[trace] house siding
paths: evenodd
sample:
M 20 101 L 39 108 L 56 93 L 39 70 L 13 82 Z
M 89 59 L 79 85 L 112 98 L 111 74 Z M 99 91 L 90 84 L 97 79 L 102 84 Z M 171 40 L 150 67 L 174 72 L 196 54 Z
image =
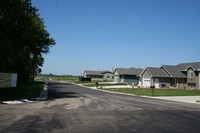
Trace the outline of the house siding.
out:
M 84 71 L 83 77 L 87 77 L 86 71 L 85 73 Z
M 188 72 L 191 71 L 195 74 L 193 75 L 194 77 L 193 78 L 189 78 L 189 76 L 187 76 L 187 82 L 190 83 L 197 83 L 198 80 L 197 73 L 194 72 L 193 69 L 188 69 Z
M 87 78 L 91 78 L 92 81 L 103 81 L 103 76 L 91 75 L 87 75 Z
M 134 83 L 132 82 L 137 83 L 139 82 L 139 78 L 138 80 L 136 79 L 122 79 L 122 83 Z
M 146 69 L 141 76 L 140 81 L 141 83 L 141 87 L 146 87 L 144 84 L 144 78 L 149 78 L 150 80 L 150 85 L 154 84 L 150 74 L 147 70 L 148 69 Z
M 106 81 L 114 81 L 114 75 L 111 73 L 105 73 L 103 76 L 103 80 Z
M 176 88 L 185 88 L 183 89 L 187 88 L 187 78 L 171 78 L 171 87 Z
M 135 83 L 139 82 L 139 77 L 136 77 L 136 75 L 121 75 L 120 78 L 120 82 L 123 83 L 130 83 L 134 82 Z
M 171 79 L 170 78 L 166 78 L 162 77 L 164 78 L 160 77 L 155 77 L 157 78 L 153 78 L 153 82 L 155 86 L 155 79 L 159 79 L 159 88 L 166 87 L 168 88 L 171 87 Z
M 198 89 L 200 89 L 200 72 L 198 72 Z
M 120 77 L 117 71 L 115 71 L 114 76 L 114 82 L 118 83 L 121 82 L 120 79 Z
M 146 70 L 145 71 L 142 76 L 142 77 L 151 78 L 151 77 L 150 73 Z
M 190 70 L 191 71 L 195 74 L 193 74 L 193 78 L 189 78 L 191 77 L 187 76 L 187 88 L 192 89 L 199 89 L 199 73 L 198 72 L 194 72 L 192 68 L 189 68 L 187 72 L 187 75 L 190 75 L 188 74 Z
M 177 88 L 179 88 L 186 89 L 187 87 L 187 79 L 185 78 L 178 78 L 177 82 L 178 80 L 177 84 Z
M 114 82 L 119 83 L 120 81 L 120 76 L 116 75 L 114 75 Z
M 139 83 L 139 76 L 138 78 L 136 74 L 128 74 L 130 73 L 126 74 L 119 74 L 118 71 L 115 71 L 114 74 L 114 82 L 119 83 L 134 83 L 132 82 L 137 83 Z

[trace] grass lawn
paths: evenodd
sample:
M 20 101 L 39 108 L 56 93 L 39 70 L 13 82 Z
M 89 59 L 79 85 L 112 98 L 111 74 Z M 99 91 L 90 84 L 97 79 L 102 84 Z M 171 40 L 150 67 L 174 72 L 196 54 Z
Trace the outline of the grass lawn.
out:
M 74 76 L 49 76 L 49 78 L 53 79 L 51 80 L 56 80 L 69 81 L 75 81 L 79 80 L 79 78 Z
M 200 96 L 200 90 L 191 90 L 175 89 L 155 89 L 154 92 L 154 96 Z M 133 94 L 141 96 L 141 95 L 148 96 L 152 96 L 152 92 L 151 89 L 105 89 L 111 91 L 124 93 Z
M 44 83 L 42 82 L 34 82 L 24 85 L 19 86 L 15 88 L 0 88 L 0 101 L 12 100 L 23 99 L 29 99 L 33 98 L 38 97 L 43 89 L 44 85 Z
M 115 86 L 122 85 L 126 85 L 128 84 L 120 83 L 112 84 L 106 83 L 102 83 L 104 84 L 99 83 L 98 86 L 99 87 L 103 86 L 101 87 L 105 86 Z M 96 87 L 96 83 L 90 83 L 86 84 L 82 84 L 85 86 L 90 87 Z
M 67 81 L 74 82 L 79 80 L 79 77 L 77 76 L 71 76 L 57 75 L 41 75 L 43 74 L 35 76 L 35 80 L 36 79 L 43 77 L 51 78 L 53 80 L 63 81 Z

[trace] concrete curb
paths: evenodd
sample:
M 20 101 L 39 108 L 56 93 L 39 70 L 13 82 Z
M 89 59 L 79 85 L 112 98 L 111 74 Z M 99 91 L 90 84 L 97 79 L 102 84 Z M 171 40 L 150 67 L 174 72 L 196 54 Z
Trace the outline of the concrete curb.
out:
M 80 84 L 72 83 L 74 82 L 59 81 L 60 82 L 70 83 L 74 85 L 80 86 L 86 88 L 98 91 L 110 93 L 114 94 L 118 94 L 122 95 L 131 96 L 141 97 L 155 99 L 160 100 L 173 101 L 185 103 L 200 104 L 200 102 L 196 102 L 196 101 L 191 102 L 186 100 L 179 100 L 173 99 L 169 99 L 166 97 L 167 98 L 163 97 L 158 97 L 144 96 L 139 96 L 134 94 L 130 94 L 118 92 L 109 91 L 105 90 L 97 89 L 94 87 L 90 87 L 84 86 Z
M 200 104 L 200 102 L 195 102 L 197 101 L 193 102 L 181 100 L 171 99 L 167 99 L 167 97 L 158 97 L 144 96 L 139 96 L 134 94 L 130 94 L 118 92 L 114 92 L 105 90 L 97 89 L 90 87 L 85 86 L 78 84 L 72 83 L 75 85 L 83 87 L 94 90 L 105 92 L 114 94 L 118 94 L 130 96 L 134 96 L 148 98 L 160 100 L 173 101 L 187 103 Z

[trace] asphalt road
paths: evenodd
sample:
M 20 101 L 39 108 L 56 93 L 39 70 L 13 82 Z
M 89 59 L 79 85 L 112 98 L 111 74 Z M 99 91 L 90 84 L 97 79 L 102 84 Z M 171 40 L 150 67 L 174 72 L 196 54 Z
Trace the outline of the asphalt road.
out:
M 132 133 L 136 132 L 143 133 L 200 133 L 200 107 L 198 104 L 194 104 L 175 102 L 132 96 L 116 94 L 112 94 L 89 89 L 67 83 L 48 82 L 48 89 L 49 99 L 46 101 L 14 105 L 0 105 L 0 133 L 8 132 L 25 133 L 57 132 L 66 133 Z

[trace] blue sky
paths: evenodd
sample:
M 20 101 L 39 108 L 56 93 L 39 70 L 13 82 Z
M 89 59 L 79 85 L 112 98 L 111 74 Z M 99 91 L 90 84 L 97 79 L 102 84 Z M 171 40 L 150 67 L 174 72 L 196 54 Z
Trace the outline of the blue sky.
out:
M 200 62 L 200 55 L 199 57 L 200 50 L 200 0 L 32 0 L 32 4 L 38 9 L 51 36 L 55 39 L 57 44 L 50 49 L 50 54 L 44 55 L 45 61 L 43 68 L 42 66 L 43 73 L 81 75 L 84 70 L 112 70 L 112 68 L 123 67 L 127 68 L 132 67 L 139 67 L 144 68 L 148 66 L 155 67 L 159 67 L 163 64 L 173 65 L 186 62 Z

